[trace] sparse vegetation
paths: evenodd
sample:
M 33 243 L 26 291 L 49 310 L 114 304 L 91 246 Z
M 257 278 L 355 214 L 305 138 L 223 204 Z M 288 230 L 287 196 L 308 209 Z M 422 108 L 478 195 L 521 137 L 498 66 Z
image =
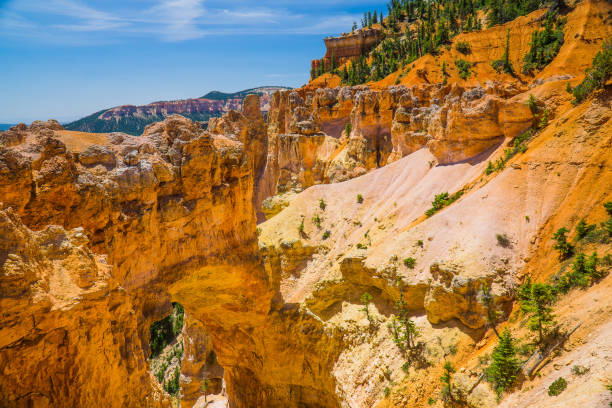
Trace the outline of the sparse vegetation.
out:
M 582 218 L 576 226 L 575 228 L 576 232 L 576 236 L 577 240 L 580 240 L 586 237 L 588 233 L 595 229 L 597 225 L 591 224 L 587 224 L 584 218 Z
M 507 31 L 505 51 L 501 59 L 495 60 L 491 63 L 492 67 L 499 73 L 503 72 L 507 74 L 514 75 L 514 69 L 510 61 L 509 53 L 510 45 L 510 28 Z
M 321 224 L 322 220 L 318 214 L 316 214 L 312 219 L 312 221 L 317 227 L 319 229 L 321 228 Z
M 452 402 L 454 400 L 453 393 L 452 376 L 455 372 L 455 369 L 449 361 L 445 361 L 443 368 L 443 375 L 439 378 L 442 384 L 441 395 L 441 399 L 446 403 Z
M 505 234 L 496 234 L 496 237 L 498 244 L 499 245 L 505 248 L 507 248 L 511 246 L 511 242 L 508 236 L 504 233 Z
M 471 48 L 469 43 L 464 41 L 459 41 L 461 42 L 457 42 L 456 47 L 455 45 L 456 50 L 460 52 L 465 55 L 470 54 L 471 52 Z
M 582 102 L 595 91 L 598 89 L 603 89 L 606 83 L 612 75 L 612 37 L 603 42 L 601 51 L 594 57 L 592 65 L 586 72 L 586 76 L 582 82 L 573 88 L 572 92 L 574 97 L 573 104 L 578 104 Z
M 364 200 L 362 195 L 360 194 L 358 194 L 357 197 L 357 203 L 361 204 L 361 202 L 362 204 Z
M 350 122 L 347 122 L 345 126 L 345 134 L 348 138 L 351 135 L 352 131 L 352 126 Z
M 410 269 L 414 269 L 416 263 L 416 259 L 412 257 L 408 257 L 410 258 L 405 258 L 403 261 L 403 263 L 406 267 Z
M 328 230 L 327 230 L 323 233 L 322 238 L 324 240 L 325 240 L 329 238 L 331 234 L 332 233 Z
M 298 226 L 298 231 L 300 235 L 301 236 L 305 235 L 304 222 L 305 217 L 302 214 L 300 224 Z
M 455 64 L 458 70 L 459 77 L 463 79 L 464 80 L 468 79 L 471 74 L 471 64 L 467 61 L 463 59 L 457 59 L 456 61 L 455 59 Z
M 548 395 L 551 396 L 557 396 L 563 392 L 567 387 L 567 381 L 562 377 L 560 377 L 552 383 L 551 384 L 548 389 Z
M 578 365 L 574 365 L 571 370 L 574 375 L 581 376 L 589 372 L 590 370 L 590 368 L 584 366 Z
M 567 237 L 566 235 L 569 231 L 565 227 L 561 227 L 553 236 L 553 240 L 557 241 L 553 248 L 559 251 L 559 259 L 562 261 L 571 257 L 574 251 L 574 247 L 567 241 Z
M 180 370 L 179 366 L 177 366 L 172 377 L 168 382 L 164 384 L 164 389 L 171 395 L 175 396 L 179 393 L 180 389 Z
M 361 310 L 365 312 L 367 318 L 371 323 L 371 317 L 369 311 L 369 304 L 370 304 L 372 300 L 372 296 L 367 292 L 366 292 L 361 295 L 360 300 L 360 302 L 365 306 Z
M 489 285 L 485 283 L 482 286 L 481 299 L 487 310 L 487 319 L 488 323 L 492 328 L 497 337 L 500 338 L 500 334 L 498 332 L 496 327 L 499 317 L 501 313 L 497 308 L 495 304 L 493 296 Z
M 459 191 L 450 196 L 448 192 L 436 195 L 432 203 L 432 208 L 428 209 L 425 214 L 430 217 L 443 208 L 450 205 L 459 199 L 464 193 L 464 191 Z
M 324 200 L 323 199 L 319 199 L 319 207 L 323 212 L 326 208 L 326 204 Z
M 424 245 L 422 240 L 418 240 L 416 244 L 418 246 L 422 248 Z

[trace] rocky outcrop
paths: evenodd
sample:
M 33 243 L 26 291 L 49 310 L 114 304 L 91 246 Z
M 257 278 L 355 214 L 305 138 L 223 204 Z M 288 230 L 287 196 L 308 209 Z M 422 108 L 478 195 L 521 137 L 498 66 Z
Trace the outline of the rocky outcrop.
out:
M 310 68 L 316 70 L 322 63 L 326 70 L 331 70 L 333 62 L 336 66 L 341 66 L 347 62 L 358 58 L 365 55 L 381 41 L 383 37 L 382 30 L 375 28 L 364 28 L 336 37 L 328 37 L 324 39 L 326 50 L 325 56 L 320 60 L 313 60 Z
M 340 182 L 359 176 L 397 160 L 422 148 L 429 148 L 439 164 L 449 164 L 471 159 L 526 131 L 532 124 L 534 116 L 520 97 L 512 98 L 518 91 L 510 92 L 497 84 L 489 82 L 485 88 L 435 85 L 407 87 L 397 86 L 376 90 L 365 87 L 321 88 L 311 91 L 307 89 L 275 94 L 272 101 L 267 130 L 268 152 L 259 198 L 255 202 L 258 209 L 265 198 L 281 193 L 302 190 L 313 185 Z
M 313 365 L 330 363 L 316 350 L 329 349 L 331 343 L 322 336 L 305 335 L 321 329 L 319 322 L 294 310 L 270 311 L 274 291 L 257 257 L 255 218 L 252 203 L 254 160 L 243 148 L 251 143 L 247 129 L 244 142 L 206 133 L 191 121 L 175 116 L 146 128 L 142 137 L 108 136 L 104 144 L 75 153 L 66 148 L 69 135 L 27 130 L 22 144 L 2 150 L 2 217 L 2 246 L 0 250 L 0 278 L 2 343 L 0 347 L 0 395 L 5 406 L 97 406 L 102 399 L 110 406 L 167 405 L 167 399 L 147 370 L 149 325 L 168 312 L 171 300 L 179 300 L 188 314 L 203 324 L 225 373 L 228 394 L 235 407 L 300 405 L 337 406 L 327 370 L 312 370 Z M 285 358 L 265 350 L 287 350 Z M 294 355 L 304 355 L 304 363 L 296 365 Z M 39 369 L 50 356 L 58 361 Z M 288 347 L 286 338 L 295 339 Z

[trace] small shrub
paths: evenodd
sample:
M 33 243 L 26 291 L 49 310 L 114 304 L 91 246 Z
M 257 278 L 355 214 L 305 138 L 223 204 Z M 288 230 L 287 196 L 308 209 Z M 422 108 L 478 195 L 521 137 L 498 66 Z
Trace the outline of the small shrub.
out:
M 567 383 L 565 379 L 562 377 L 560 377 L 556 380 L 549 386 L 548 391 L 548 395 L 551 396 L 557 396 L 563 392 L 567 387 Z
M 364 308 L 362 309 L 366 314 L 368 321 L 372 320 L 371 319 L 369 312 L 369 305 L 372 300 L 372 296 L 367 292 L 366 292 L 362 294 L 360 298 L 360 302 L 364 305 Z
M 430 405 L 430 406 L 435 404 L 437 401 L 437 400 L 431 397 L 429 397 L 428 400 L 428 405 Z
M 302 216 L 301 219 L 301 221 L 298 227 L 298 231 L 300 235 L 304 235 L 305 234 L 304 227 L 304 216 Z
M 168 383 L 166 383 L 164 387 L 167 392 L 171 395 L 177 395 L 180 390 L 180 371 L 178 366 L 177 366 L 174 373 L 173 377 L 170 379 Z
M 324 211 L 326 207 L 326 204 L 324 200 L 323 199 L 319 199 L 319 208 Z
M 409 257 L 410 258 L 405 258 L 403 261 L 403 263 L 406 267 L 410 269 L 414 269 L 416 263 L 416 259 L 415 258 Z
M 530 94 L 527 104 L 533 114 L 536 114 L 539 110 L 539 102 L 535 97 L 533 94 Z
M 361 202 L 362 204 L 364 200 L 362 195 L 360 194 L 358 194 L 357 197 L 357 203 L 361 204 Z
M 574 375 L 576 375 L 580 376 L 585 374 L 590 371 L 590 368 L 583 366 L 578 365 L 574 365 L 571 370 Z
M 506 248 L 510 247 L 511 243 L 510 239 L 508 238 L 506 234 L 496 234 L 496 237 L 498 244 L 499 245 L 505 248 Z
M 443 193 L 435 196 L 432 202 L 432 208 L 428 209 L 425 213 L 427 217 L 430 217 L 440 210 L 446 206 L 450 205 L 460 198 L 464 193 L 463 191 L 459 191 L 454 194 L 450 197 L 448 192 Z
M 418 246 L 422 248 L 424 245 L 422 240 L 418 240 L 416 244 Z
M 468 79 L 471 74 L 471 65 L 468 61 L 461 59 L 455 60 L 455 64 L 458 70 L 459 76 L 464 80 Z
M 363 250 L 367 249 L 367 246 L 361 243 L 359 243 L 356 245 L 357 249 L 363 249 Z
M 469 43 L 464 41 L 463 41 L 456 43 L 456 50 L 462 53 L 462 54 L 466 55 L 471 53 L 471 47 Z
M 577 239 L 580 240 L 586 237 L 588 233 L 596 227 L 596 225 L 592 224 L 591 225 L 587 224 L 584 218 L 582 218 L 576 226 L 575 230 L 576 228 Z
M 328 230 L 327 230 L 323 233 L 322 238 L 324 240 L 325 240 L 329 238 L 331 234 L 332 233 Z
M 390 387 L 386 386 L 388 387 L 385 387 L 384 392 L 385 397 L 389 397 L 391 393 L 391 391 Z
M 321 221 L 322 221 L 319 215 L 317 213 L 312 219 L 313 222 L 320 230 L 321 226 Z
M 442 376 L 439 378 L 442 384 L 441 395 L 442 400 L 446 402 L 453 399 L 452 394 L 452 374 L 455 373 L 455 369 L 449 361 L 446 361 L 443 367 L 444 371 Z
M 557 241 L 553 248 L 559 251 L 559 259 L 562 261 L 569 258 L 574 252 L 574 248 L 567 240 L 566 234 L 569 232 L 565 227 L 561 227 L 553 236 L 553 240 Z
M 352 126 L 350 122 L 347 122 L 345 128 L 345 133 L 348 138 L 351 134 L 352 130 Z

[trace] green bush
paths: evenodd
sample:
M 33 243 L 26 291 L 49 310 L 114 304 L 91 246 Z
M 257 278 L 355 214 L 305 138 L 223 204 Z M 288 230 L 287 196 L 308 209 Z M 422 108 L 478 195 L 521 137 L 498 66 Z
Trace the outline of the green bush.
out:
M 579 241 L 580 240 L 586 237 L 589 232 L 596 228 L 596 225 L 592 224 L 587 224 L 584 218 L 582 218 L 576 226 L 576 237 Z
M 432 202 L 432 207 L 425 212 L 426 216 L 430 217 L 443 208 L 453 203 L 461 197 L 464 193 L 463 191 L 459 191 L 450 196 L 448 192 L 442 193 L 435 196 Z
M 607 39 L 609 40 L 604 41 L 601 51 L 597 53 L 593 60 L 592 66 L 586 71 L 586 75 L 583 81 L 573 88 L 574 104 L 580 103 L 583 101 L 597 89 L 603 89 L 606 83 L 610 78 L 612 74 L 612 38 Z
M 412 269 L 414 268 L 416 263 L 416 259 L 411 257 L 410 257 L 403 260 L 403 264 L 410 269 Z
M 324 211 L 326 207 L 326 204 L 324 200 L 323 199 L 319 199 L 319 205 L 320 209 Z
M 321 224 L 322 220 L 318 214 L 317 214 L 312 218 L 312 222 L 320 229 L 321 228 Z
M 560 377 L 556 380 L 549 386 L 548 393 L 549 396 L 557 396 L 563 392 L 567 387 L 567 383 L 565 379 L 562 377 Z
M 361 202 L 362 204 L 364 200 L 362 195 L 360 194 L 358 194 L 357 197 L 357 203 L 361 204 Z
M 178 366 L 177 366 L 174 373 L 173 377 L 169 380 L 169 382 L 165 384 L 164 388 L 170 395 L 174 395 L 174 396 L 178 394 L 180 390 L 180 370 Z
M 511 244 L 510 240 L 507 236 L 506 234 L 496 234 L 496 238 L 498 242 L 499 245 L 505 248 L 508 248 Z
M 325 240 L 329 238 L 331 234 L 332 233 L 328 230 L 327 230 L 323 233 L 322 238 L 324 240 Z
M 456 43 L 456 50 L 460 52 L 465 55 L 470 54 L 471 52 L 471 48 L 469 43 L 464 41 L 463 41 Z
M 459 76 L 464 80 L 468 79 L 471 74 L 471 65 L 468 61 L 461 59 L 455 60 L 455 64 L 458 70 Z
M 347 137 L 349 137 L 352 131 L 352 126 L 350 122 L 347 122 L 345 128 L 345 133 Z
M 557 241 L 553 248 L 559 251 L 559 259 L 562 261 L 571 257 L 574 251 L 574 247 L 567 241 L 567 237 L 566 235 L 569 231 L 565 227 L 561 227 L 553 236 L 553 240 Z

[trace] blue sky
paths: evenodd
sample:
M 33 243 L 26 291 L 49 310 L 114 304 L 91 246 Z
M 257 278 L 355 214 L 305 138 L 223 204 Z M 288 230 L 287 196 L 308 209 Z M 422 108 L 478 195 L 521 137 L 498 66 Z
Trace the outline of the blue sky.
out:
M 234 91 L 261 85 L 300 86 L 308 80 L 310 59 L 319 58 L 324 54 L 323 36 L 349 31 L 353 21 L 359 21 L 365 10 L 386 10 L 386 1 L 360 0 L 313 0 L 298 2 L 286 0 L 235 1 L 198 0 L 0 0 L 0 123 L 30 122 L 35 119 L 55 118 L 61 121 L 72 120 L 105 108 L 123 104 L 143 104 L 159 100 L 169 100 L 201 96 L 211 90 Z

